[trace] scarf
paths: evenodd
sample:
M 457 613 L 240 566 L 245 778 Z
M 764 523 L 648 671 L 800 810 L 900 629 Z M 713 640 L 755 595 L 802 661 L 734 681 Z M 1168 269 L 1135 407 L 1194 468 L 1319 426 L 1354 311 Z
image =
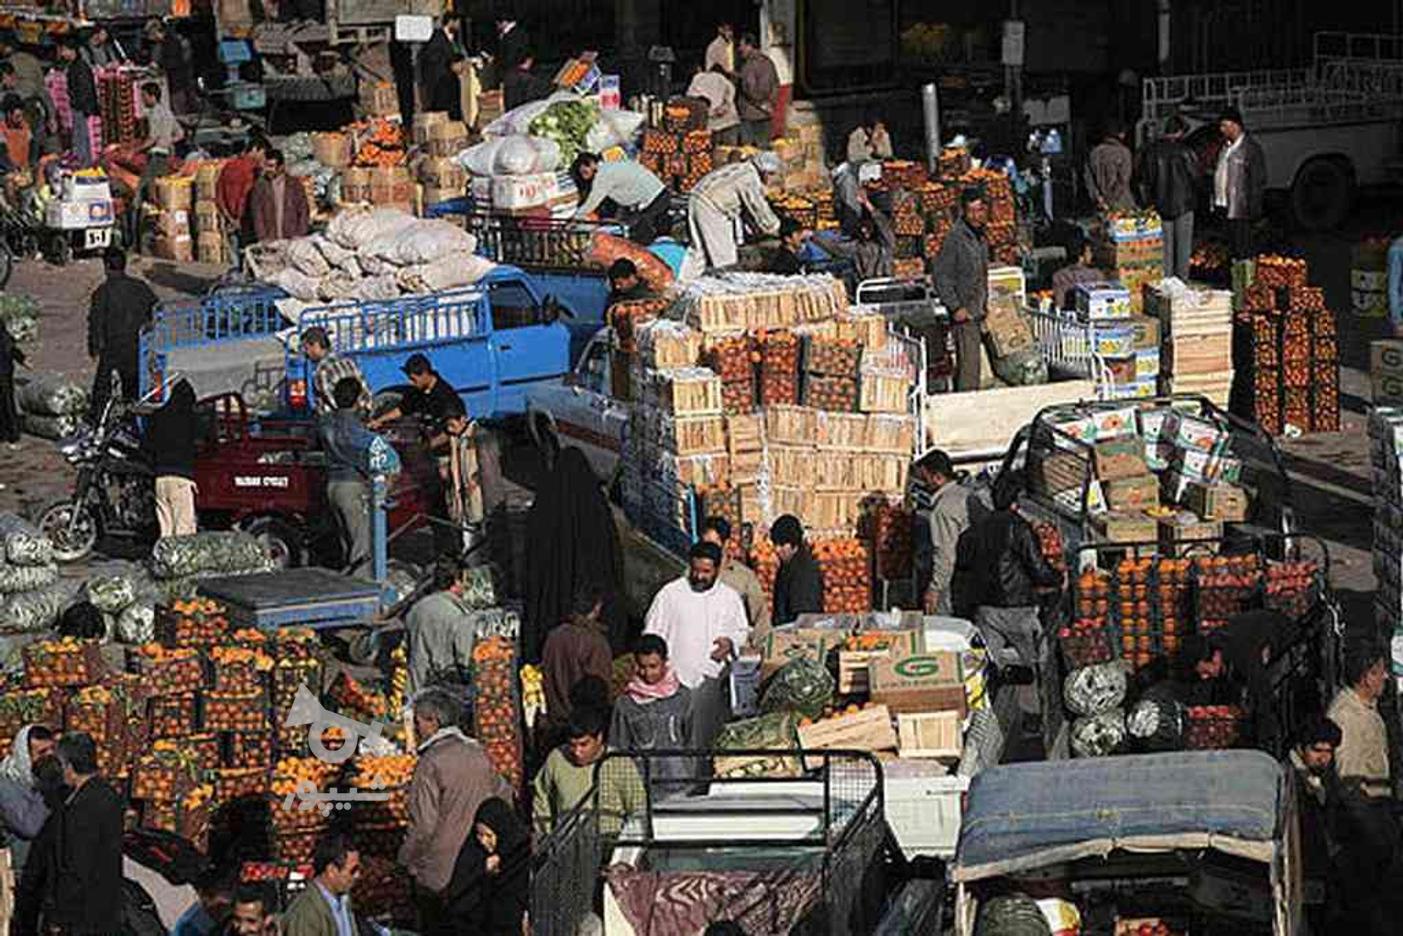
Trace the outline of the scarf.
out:
M 667 663 L 663 678 L 656 684 L 652 685 L 645 683 L 640 676 L 635 674 L 626 686 L 625 691 L 628 696 L 638 703 L 643 704 L 668 698 L 676 694 L 680 686 L 678 677 L 672 663 Z
M 34 781 L 29 744 L 29 735 L 33 725 L 25 725 L 16 735 L 11 750 L 0 763 L 0 775 L 30 789 L 34 788 Z
M 458 726 L 440 727 L 432 736 L 420 744 L 417 749 L 421 755 L 438 741 L 453 738 L 465 743 L 474 743 L 462 731 Z

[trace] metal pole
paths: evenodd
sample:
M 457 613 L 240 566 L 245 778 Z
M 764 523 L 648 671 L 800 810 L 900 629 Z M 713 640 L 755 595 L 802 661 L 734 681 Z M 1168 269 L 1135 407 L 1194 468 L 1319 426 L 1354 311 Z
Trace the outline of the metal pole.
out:
M 940 112 L 937 84 L 928 82 L 921 88 L 923 119 L 929 172 L 936 172 L 941 147 Z

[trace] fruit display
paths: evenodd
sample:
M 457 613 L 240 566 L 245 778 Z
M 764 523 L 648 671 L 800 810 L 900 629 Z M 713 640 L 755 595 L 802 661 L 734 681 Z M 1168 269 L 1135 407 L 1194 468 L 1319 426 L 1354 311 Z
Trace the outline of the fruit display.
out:
M 211 733 L 184 736 L 181 742 L 185 750 L 191 753 L 201 771 L 210 771 L 224 765 L 224 756 L 222 740 L 219 735 Z M 192 722 L 193 716 L 194 699 L 192 694 L 191 700 Z
M 1185 748 L 1193 750 L 1226 749 L 1234 746 L 1239 739 L 1243 714 L 1242 710 L 1235 706 L 1191 706 L 1186 710 L 1187 722 L 1185 726 L 1184 740 Z
M 412 926 L 416 920 L 411 883 L 392 856 L 367 854 L 362 859 L 360 876 L 356 880 L 352 889 L 351 898 L 358 913 L 370 919 L 388 919 L 400 928 Z
M 233 645 L 214 648 L 209 655 L 214 674 L 214 688 L 221 692 L 242 693 L 261 691 L 265 686 L 267 675 L 273 668 L 273 658 L 260 650 L 244 646 Z
M 273 738 L 271 732 L 266 731 L 255 733 L 230 733 L 227 737 L 223 766 L 239 768 L 269 768 L 273 760 Z
M 925 221 L 918 196 L 909 190 L 903 189 L 893 192 L 891 200 L 891 212 L 892 230 L 898 236 L 919 236 L 925 233 Z
M 56 728 L 62 725 L 64 714 L 64 701 L 62 693 L 53 688 L 40 688 L 28 689 L 10 688 L 0 694 L 0 737 L 9 743 L 20 729 L 29 724 L 39 724 Z
M 1198 557 L 1193 561 L 1197 584 L 1197 602 L 1198 624 L 1200 632 L 1208 632 L 1224 625 L 1229 618 L 1247 609 L 1258 590 L 1262 579 L 1262 571 L 1256 555 Z
M 138 647 L 128 658 L 132 670 L 147 679 L 152 696 L 177 695 L 192 692 L 202 688 L 204 681 L 204 672 L 200 654 L 192 647 L 171 648 L 155 642 Z
M 188 692 L 182 694 L 158 696 L 148 701 L 148 715 L 152 736 L 159 738 L 179 738 L 194 734 L 198 727 L 197 692 Z
M 814 557 L 820 568 L 823 581 L 823 608 L 825 613 L 861 613 L 871 608 L 872 590 L 870 553 L 867 545 L 857 538 L 820 540 L 812 544 Z
M 799 339 L 789 331 L 761 332 L 756 338 L 761 360 L 760 402 L 763 406 L 794 404 L 798 402 L 798 389 Z
M 688 192 L 716 166 L 714 142 L 710 131 L 703 128 L 669 131 L 650 127 L 644 131 L 642 149 L 638 157 L 639 163 L 660 178 L 663 183 L 677 192 Z
M 478 642 L 473 649 L 473 668 L 475 737 L 482 743 L 493 766 L 517 791 L 525 784 L 520 717 L 516 679 L 515 651 L 510 641 L 499 637 L 490 637 Z
M 22 651 L 26 687 L 31 688 L 58 688 L 84 686 L 99 682 L 106 669 L 98 641 L 64 637 L 59 639 L 40 641 L 26 645 Z
M 1273 289 L 1285 287 L 1303 287 L 1307 285 L 1308 277 L 1308 266 L 1305 259 L 1272 254 L 1258 255 L 1254 261 L 1254 282 Z
M 246 797 L 263 797 L 269 789 L 269 771 L 265 766 L 256 768 L 221 768 L 214 771 L 213 776 L 216 802 L 222 805 Z
M 1058 630 L 1058 641 L 1064 658 L 1070 668 L 1083 667 L 1106 662 L 1112 659 L 1113 654 L 1105 620 L 1101 618 L 1082 618 Z
M 833 377 L 814 374 L 809 374 L 804 377 L 802 400 L 803 405 L 829 412 L 857 412 L 860 384 L 858 378 L 846 377 Z
M 1279 612 L 1290 618 L 1299 619 L 1308 613 L 1314 600 L 1315 593 L 1314 589 L 1319 569 L 1317 562 L 1306 561 L 1271 563 L 1266 568 L 1265 607 Z
M 327 691 L 327 697 L 336 706 L 340 713 L 357 720 L 366 721 L 384 719 L 388 713 L 388 705 L 383 694 L 367 686 L 343 670 L 338 674 Z
M 322 836 L 321 830 L 313 830 L 285 833 L 275 836 L 272 843 L 275 856 L 278 862 L 299 865 L 311 863 L 318 839 Z
M 863 537 L 870 542 L 875 561 L 875 573 L 878 578 L 890 580 L 905 579 L 913 573 L 913 531 L 914 515 L 899 504 L 894 504 L 885 499 L 877 499 L 865 518 Z
M 213 785 L 203 784 L 196 787 L 179 800 L 169 802 L 149 800 L 140 804 L 140 827 L 170 832 L 189 841 L 201 850 L 206 850 L 213 793 Z
M 274 634 L 272 644 L 273 654 L 281 665 L 290 659 L 307 659 L 317 657 L 320 644 L 317 632 L 309 628 L 282 628 Z
M 100 747 L 126 738 L 127 715 L 124 694 L 119 690 L 115 691 L 107 686 L 86 686 L 70 697 L 66 704 L 63 724 L 66 731 L 79 731 L 88 733 Z
M 863 349 L 861 342 L 848 338 L 828 338 L 813 335 L 803 338 L 803 368 L 806 373 L 838 377 L 855 377 L 859 374 Z
M 221 692 L 213 690 L 206 690 L 201 694 L 200 705 L 201 730 L 255 733 L 266 731 L 269 726 L 268 704 L 265 694 L 260 691 L 236 692 Z
M 1031 525 L 1039 543 L 1040 551 L 1045 561 L 1052 567 L 1059 570 L 1065 568 L 1065 559 L 1063 541 L 1060 533 L 1055 524 L 1043 522 L 1038 522 Z
M 1136 918 L 1132 919 L 1117 919 L 1113 936 L 1186 936 L 1187 929 L 1181 926 L 1174 926 L 1159 918 Z
M 228 630 L 227 610 L 213 599 L 198 598 L 174 601 L 170 606 L 158 605 L 156 609 L 156 636 L 158 641 L 168 647 L 203 647 L 222 642 L 225 638 Z
M 132 770 L 131 781 L 131 794 L 133 799 L 173 803 L 182 799 L 197 787 L 202 776 L 202 770 L 193 752 L 183 745 L 172 741 L 165 740 L 153 742 L 151 752 L 138 758 Z
M 350 786 L 359 791 L 371 791 L 388 793 L 388 799 L 360 804 L 355 817 L 358 825 L 406 825 L 409 819 L 408 792 L 417 759 L 414 754 L 357 758 L 350 776 Z
M 390 671 L 389 690 L 386 696 L 386 700 L 388 712 L 391 716 L 397 716 L 404 708 L 406 697 L 408 672 L 407 665 L 407 653 L 404 645 L 400 644 L 391 651 L 390 658 L 391 667 Z
M 1077 578 L 1073 612 L 1085 631 L 1101 627 L 1107 632 L 1113 651 L 1118 647 L 1120 656 L 1137 667 L 1147 665 L 1155 656 L 1176 653 L 1181 637 L 1192 629 L 1189 613 L 1190 563 L 1183 559 L 1142 557 L 1122 559 L 1112 572 L 1088 569 Z

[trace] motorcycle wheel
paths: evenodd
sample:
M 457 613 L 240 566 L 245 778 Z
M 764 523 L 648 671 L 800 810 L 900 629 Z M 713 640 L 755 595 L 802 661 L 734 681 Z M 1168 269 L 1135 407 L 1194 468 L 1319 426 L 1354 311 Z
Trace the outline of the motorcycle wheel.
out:
M 38 516 L 36 527 L 53 543 L 53 553 L 56 560 L 65 563 L 78 561 L 90 555 L 96 546 L 99 534 L 97 518 L 90 507 L 79 505 L 69 499 L 48 505 Z
M 276 518 L 265 517 L 251 521 L 243 527 L 244 531 L 260 541 L 268 551 L 277 569 L 298 568 L 305 564 L 305 556 L 302 538 L 292 526 Z
M 16 258 L 7 244 L 0 242 L 0 288 L 4 287 L 10 279 L 16 262 Z

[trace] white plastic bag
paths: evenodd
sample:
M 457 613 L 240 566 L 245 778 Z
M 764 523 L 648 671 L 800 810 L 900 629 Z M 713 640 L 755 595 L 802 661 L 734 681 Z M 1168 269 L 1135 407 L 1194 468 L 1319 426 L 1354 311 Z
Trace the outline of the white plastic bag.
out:
M 359 252 L 364 246 L 381 237 L 390 237 L 417 221 L 412 215 L 397 209 L 385 208 L 350 208 L 339 213 L 328 223 L 326 234 L 331 240 L 346 249 Z
M 485 258 L 475 255 L 445 257 L 433 262 L 406 267 L 397 274 L 397 281 L 402 289 L 411 293 L 431 293 L 471 285 L 477 282 L 494 268 L 495 264 Z
M 488 139 L 461 152 L 455 158 L 466 170 L 475 175 L 488 176 L 493 174 L 497 151 L 505 140 L 499 137 L 498 139 Z
M 602 111 L 599 119 L 586 135 L 585 143 L 588 150 L 597 153 L 614 146 L 624 146 L 634 141 L 642 126 L 646 115 L 641 113 L 623 110 L 609 111 Z

